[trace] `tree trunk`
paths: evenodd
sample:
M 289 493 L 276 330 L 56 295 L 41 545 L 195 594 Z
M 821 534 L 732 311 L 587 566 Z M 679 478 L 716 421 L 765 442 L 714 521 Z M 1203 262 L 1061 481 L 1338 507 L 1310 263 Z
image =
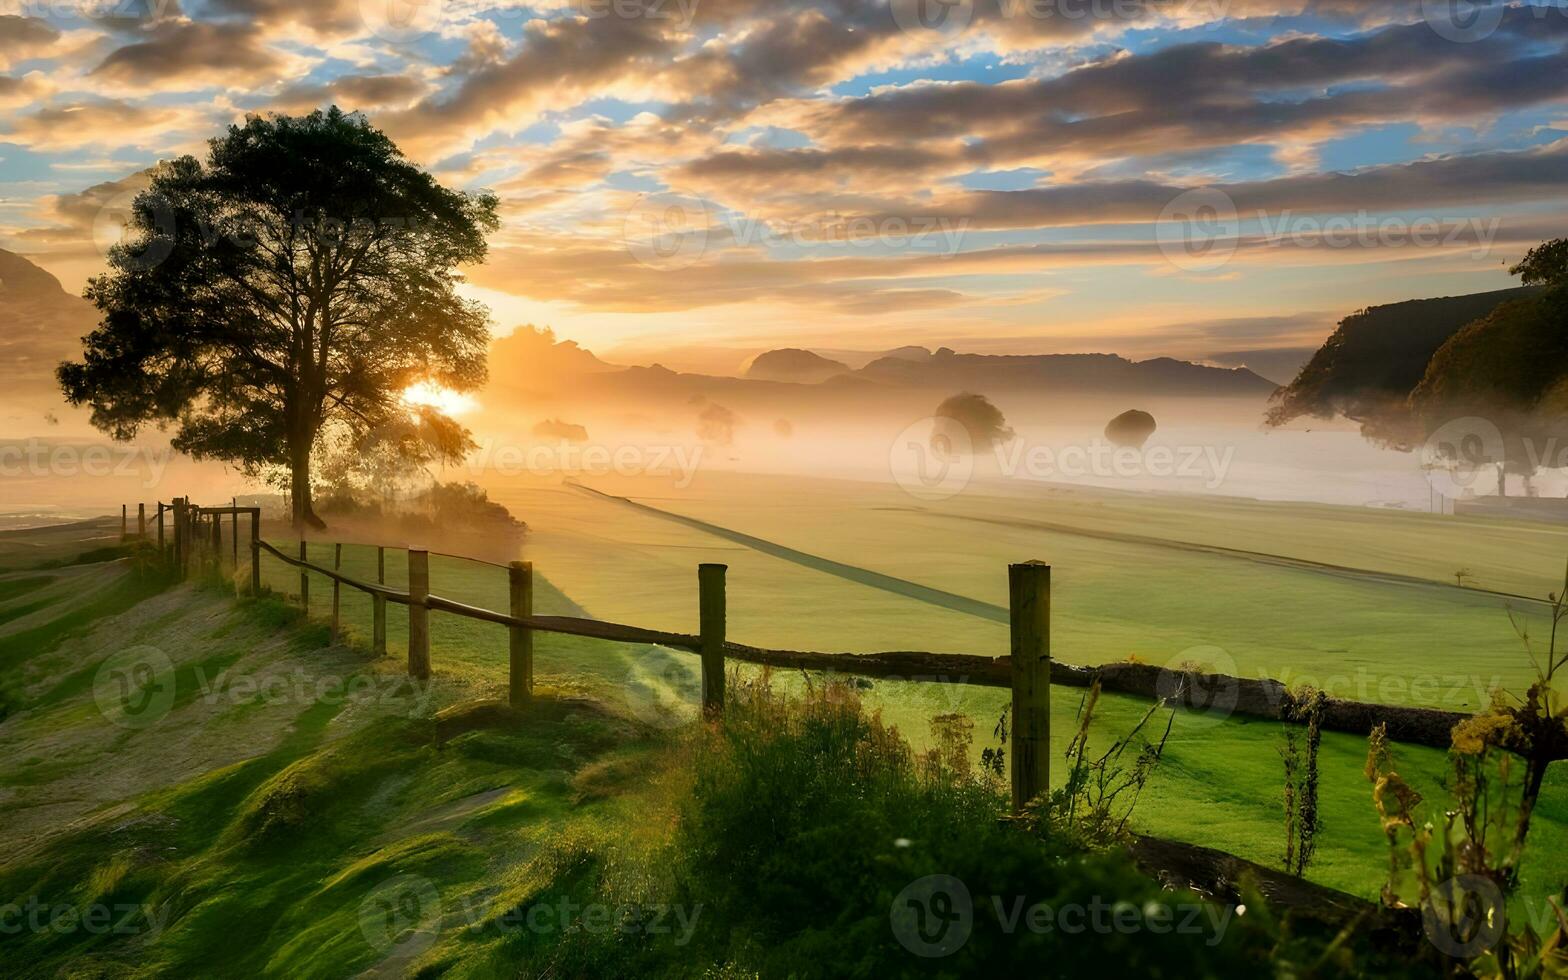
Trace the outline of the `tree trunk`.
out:
M 325 529 L 326 524 L 315 512 L 313 508 L 310 472 L 310 448 L 313 440 L 303 438 L 292 441 L 290 446 L 291 466 L 291 492 L 293 507 L 293 526 L 302 531 L 306 526 L 319 530 Z

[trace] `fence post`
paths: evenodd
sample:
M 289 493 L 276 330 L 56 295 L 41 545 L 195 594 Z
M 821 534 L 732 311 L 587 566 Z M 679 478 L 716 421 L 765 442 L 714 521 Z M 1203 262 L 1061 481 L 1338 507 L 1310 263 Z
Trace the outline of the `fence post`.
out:
M 260 508 L 252 511 L 250 515 L 251 544 L 250 548 L 252 565 L 251 574 L 252 595 L 260 597 L 261 589 L 260 558 L 261 554 L 260 543 Z
M 231 522 L 233 558 L 234 564 L 237 572 L 239 565 L 239 511 L 237 507 L 237 498 L 231 498 Z
M 215 512 L 212 516 L 213 526 L 212 530 L 213 566 L 215 572 L 221 572 L 222 547 L 221 524 L 221 514 Z
M 122 540 L 128 537 L 128 504 L 122 504 L 122 523 L 121 536 Z
M 183 522 L 185 503 L 184 498 L 175 497 L 172 508 L 173 516 L 173 553 L 174 564 L 183 576 L 184 569 L 183 558 L 184 541 Z
M 138 531 L 137 535 L 138 539 L 145 541 L 147 536 L 147 532 L 146 507 L 145 503 L 139 503 L 138 508 Z
M 307 570 L 303 566 L 300 570 L 300 590 L 302 606 L 308 618 L 309 612 L 309 582 Z M 308 561 L 308 545 L 306 539 L 302 536 L 299 543 L 299 559 L 303 562 Z
M 509 699 L 512 707 L 520 708 L 532 698 L 534 676 L 533 631 L 528 627 L 512 626 L 510 630 L 510 672 Z M 531 562 L 513 561 L 509 565 L 510 613 L 513 617 L 528 618 L 533 615 L 533 567 Z
M 1051 566 L 1037 561 L 1009 566 L 1012 687 L 1012 802 L 1016 813 L 1039 795 L 1049 792 L 1050 744 L 1050 594 Z
M 342 638 L 341 623 L 341 582 L 334 577 L 333 584 L 331 631 L 332 644 L 336 645 L 340 643 Z M 341 572 L 343 547 L 340 542 L 335 545 L 334 566 L 334 571 Z
M 409 572 L 408 579 L 409 607 L 408 672 L 411 677 L 422 680 L 430 677 L 429 622 L 429 610 L 426 603 L 429 593 L 429 557 L 427 549 L 410 547 L 408 551 Z
M 374 594 L 372 598 L 373 602 L 373 650 L 377 657 L 386 656 L 386 598 L 379 594 Z M 385 546 L 377 546 L 377 583 L 385 585 Z
M 727 566 L 722 564 L 700 564 L 699 570 L 700 632 L 703 712 L 706 718 L 723 715 L 725 699 L 725 677 L 724 646 L 726 639 L 726 580 Z
M 156 521 L 157 519 L 157 543 L 160 559 L 162 561 L 167 561 L 167 556 L 165 552 L 165 525 L 164 521 L 165 505 L 160 501 L 157 506 Z

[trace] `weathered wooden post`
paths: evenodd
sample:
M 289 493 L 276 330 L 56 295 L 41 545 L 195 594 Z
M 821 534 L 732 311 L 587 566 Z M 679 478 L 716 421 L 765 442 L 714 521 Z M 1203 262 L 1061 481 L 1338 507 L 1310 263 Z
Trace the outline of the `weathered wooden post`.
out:
M 253 596 L 261 596 L 261 580 L 260 561 L 261 557 L 260 538 L 260 512 L 259 508 L 250 512 L 251 562 L 251 587 Z
M 158 503 L 156 516 L 157 524 L 157 544 L 161 560 L 167 562 L 167 555 L 165 551 L 165 506 L 160 502 Z
M 725 698 L 725 677 L 724 646 L 726 639 L 726 582 L 727 566 L 722 564 L 700 564 L 699 570 L 700 632 L 703 713 L 706 718 L 723 715 Z
M 307 569 L 300 567 L 300 591 L 302 606 L 308 618 L 309 610 L 309 581 Z M 299 543 L 299 558 L 301 562 L 308 562 L 308 547 L 306 539 L 302 536 Z
M 331 637 L 333 645 L 339 644 L 342 638 L 341 621 L 341 582 L 334 577 L 333 582 L 332 615 L 331 622 Z M 334 565 L 334 571 L 341 573 L 343 546 L 338 542 L 335 546 Z
M 231 528 L 233 560 L 237 572 L 239 566 L 239 511 L 237 505 L 237 498 L 231 498 L 231 515 L 232 519 Z
M 122 524 L 121 535 L 122 541 L 128 537 L 128 504 L 122 504 Z
M 1038 561 L 1012 565 L 1009 569 L 1012 685 L 1012 799 L 1015 813 L 1039 795 L 1049 792 L 1050 744 L 1050 591 L 1051 567 Z
M 509 700 L 512 707 L 520 708 L 530 700 L 533 692 L 534 669 L 533 652 L 533 632 L 529 627 L 510 626 L 510 669 Z M 513 617 L 528 618 L 533 616 L 533 567 L 531 562 L 513 561 L 509 565 L 510 613 Z
M 213 568 L 215 572 L 221 571 L 222 547 L 221 522 L 221 514 L 214 512 L 212 516 L 212 531 L 211 540 L 213 553 L 212 558 Z
M 147 537 L 147 522 L 146 507 L 145 503 L 139 503 L 138 508 L 138 529 L 137 536 L 139 540 L 145 541 Z
M 411 677 L 422 680 L 430 677 L 429 621 L 429 610 L 426 604 L 429 593 L 429 557 L 427 549 L 410 547 L 408 551 L 409 572 L 408 579 L 409 607 L 408 672 Z
M 386 656 L 386 598 L 380 594 L 373 594 L 373 650 L 377 657 Z M 377 546 L 377 583 L 385 585 L 385 546 Z
M 183 529 L 185 502 L 184 498 L 174 498 L 172 511 L 173 515 L 173 551 L 174 565 L 183 574 L 184 566 L 183 562 L 184 542 L 184 534 Z

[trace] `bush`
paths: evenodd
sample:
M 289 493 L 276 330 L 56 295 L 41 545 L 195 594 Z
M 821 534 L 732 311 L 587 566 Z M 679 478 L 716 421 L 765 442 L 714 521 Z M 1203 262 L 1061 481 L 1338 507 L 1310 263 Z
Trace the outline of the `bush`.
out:
M 1146 976 L 1239 973 L 1262 968 L 1269 950 L 1244 934 L 1230 910 L 1187 894 L 1167 893 L 1136 870 L 1121 850 L 1084 851 L 1006 822 L 1007 804 L 997 784 L 956 771 L 939 752 L 919 756 L 847 687 L 830 686 L 801 701 L 780 700 L 764 684 L 738 687 L 722 727 L 711 730 L 698 748 L 691 793 L 681 809 L 676 845 L 682 901 L 705 906 L 702 936 L 719 962 L 729 960 L 768 975 L 1033 975 L 1082 975 L 1107 969 Z M 927 952 L 950 899 L 962 904 L 966 889 L 972 914 L 969 936 L 950 955 L 925 957 L 906 948 L 906 941 Z M 1177 924 L 1188 913 L 1178 905 L 1194 909 L 1193 931 L 1163 933 L 1114 927 L 1170 908 Z M 1051 931 L 1029 929 L 1026 916 L 1035 912 Z M 960 931 L 937 942 L 958 943 Z
M 652 849 L 596 842 L 561 845 L 556 870 L 517 905 L 522 910 L 568 898 L 578 906 L 677 908 L 694 929 L 655 935 L 585 930 L 542 938 L 523 932 L 508 940 L 493 962 L 518 975 L 775 977 L 1032 976 L 1244 976 L 1371 972 L 1403 976 L 1410 968 L 1397 960 L 1367 961 L 1360 935 L 1272 917 L 1260 898 L 1245 915 L 1186 891 L 1167 891 L 1137 869 L 1121 847 L 1084 848 L 1083 836 L 1038 820 L 1010 820 L 1000 781 L 988 770 L 976 774 L 946 745 L 923 755 L 863 706 L 852 687 L 833 684 L 792 700 L 775 695 L 765 677 L 755 684 L 732 680 L 724 722 L 701 727 L 673 770 L 683 774 L 673 793 L 674 829 L 666 845 Z M 937 735 L 968 729 L 949 715 L 936 727 Z

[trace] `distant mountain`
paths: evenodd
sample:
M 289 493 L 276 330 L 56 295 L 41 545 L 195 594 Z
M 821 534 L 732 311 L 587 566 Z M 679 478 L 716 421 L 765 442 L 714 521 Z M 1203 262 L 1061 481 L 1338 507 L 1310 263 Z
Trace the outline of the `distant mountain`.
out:
M 1288 385 L 1300 372 L 1316 352 L 1316 347 L 1291 347 L 1228 351 L 1209 354 L 1202 360 L 1221 366 L 1244 367 L 1281 386 Z
M 850 368 L 841 362 L 829 359 L 807 350 L 788 348 L 766 352 L 754 359 L 744 374 L 747 379 L 812 384 L 820 383 L 836 376 L 849 373 Z
M 552 330 L 526 325 L 516 328 L 512 333 L 493 342 L 490 351 L 489 364 L 492 389 L 524 392 L 555 389 L 566 379 L 622 370 L 617 366 L 606 363 L 573 341 L 558 341 Z
M 937 388 L 959 388 L 987 392 L 1026 389 L 1041 393 L 1135 393 L 1153 395 L 1266 396 L 1278 386 L 1248 369 L 1211 367 L 1169 358 L 1135 361 L 1111 354 L 1003 355 L 960 354 L 943 347 L 925 360 L 890 355 L 871 362 L 857 374 L 882 383 Z
M 1402 402 L 1421 381 L 1435 352 L 1469 323 L 1485 317 L 1503 303 L 1540 294 L 1540 290 L 1531 286 L 1484 293 L 1408 301 L 1363 309 L 1345 318 L 1290 385 L 1283 389 L 1269 417 L 1272 424 L 1282 424 L 1298 417 L 1329 418 L 1340 415 L 1358 422 L 1376 414 L 1390 400 Z
M 13 413 L 23 398 L 40 414 L 63 403 L 55 383 L 54 371 L 60 361 L 81 355 L 81 339 L 95 328 L 98 319 L 96 310 L 87 301 L 66 292 L 54 276 L 18 254 L 0 250 L 0 363 L 5 364 L 6 384 L 0 396 Z M 31 405 L 46 401 L 45 407 Z

